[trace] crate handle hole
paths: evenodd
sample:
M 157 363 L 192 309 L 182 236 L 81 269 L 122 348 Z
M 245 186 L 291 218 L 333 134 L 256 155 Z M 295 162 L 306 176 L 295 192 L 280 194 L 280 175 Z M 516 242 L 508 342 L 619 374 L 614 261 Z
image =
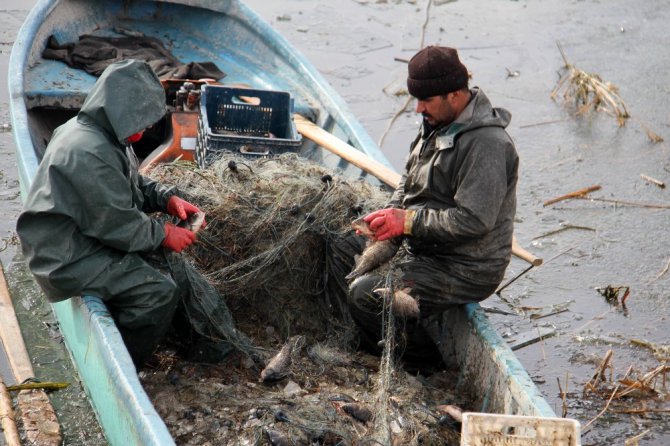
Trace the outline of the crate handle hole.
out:
M 243 154 L 253 155 L 260 156 L 265 156 L 269 155 L 270 151 L 268 148 L 256 147 L 248 145 L 245 145 L 240 148 L 240 152 Z
M 252 105 L 257 106 L 261 104 L 261 100 L 259 97 L 247 96 L 237 96 L 237 95 L 231 97 L 231 102 L 235 104 Z

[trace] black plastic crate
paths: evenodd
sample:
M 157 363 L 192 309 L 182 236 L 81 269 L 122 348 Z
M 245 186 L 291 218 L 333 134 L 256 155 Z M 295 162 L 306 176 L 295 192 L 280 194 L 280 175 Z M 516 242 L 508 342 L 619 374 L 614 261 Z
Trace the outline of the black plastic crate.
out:
M 302 142 L 302 138 L 297 132 L 291 116 L 293 105 L 289 92 L 249 89 L 208 85 L 203 85 L 202 89 L 199 125 L 196 149 L 196 160 L 199 166 L 204 168 L 225 152 L 240 153 L 248 157 L 266 157 L 292 151 L 297 151 Z

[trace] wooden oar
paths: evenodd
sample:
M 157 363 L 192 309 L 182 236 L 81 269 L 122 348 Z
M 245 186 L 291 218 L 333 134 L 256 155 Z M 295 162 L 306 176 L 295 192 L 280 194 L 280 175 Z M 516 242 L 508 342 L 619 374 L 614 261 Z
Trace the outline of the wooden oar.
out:
M 401 177 L 398 173 L 386 166 L 371 158 L 367 155 L 300 115 L 294 114 L 294 120 L 298 132 L 315 143 L 361 169 L 373 175 L 386 184 L 394 188 L 398 186 Z
M 51 446 L 57 446 L 61 444 L 62 438 L 56 414 L 44 390 L 22 390 L 17 397 L 20 410 L 27 442 L 32 445 Z M 15 378 L 19 383 L 34 377 L 31 361 L 26 350 L 5 278 L 3 269 L 0 263 L 0 336 L 8 357 Z
M 325 149 L 339 156 L 359 168 L 373 175 L 386 184 L 394 188 L 398 186 L 401 176 L 396 172 L 384 165 L 371 158 L 367 155 L 300 115 L 294 114 L 294 120 L 298 132 Z M 542 264 L 543 260 L 535 256 L 520 246 L 515 237 L 513 237 L 512 248 L 512 254 L 534 266 L 538 266 Z

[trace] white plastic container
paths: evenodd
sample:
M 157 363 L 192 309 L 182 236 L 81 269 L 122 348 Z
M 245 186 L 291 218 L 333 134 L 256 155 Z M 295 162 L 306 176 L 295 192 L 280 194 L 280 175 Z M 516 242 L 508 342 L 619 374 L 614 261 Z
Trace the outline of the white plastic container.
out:
M 580 423 L 573 419 L 492 414 L 490 413 L 463 413 L 463 417 L 460 446 L 581 446 L 580 431 Z

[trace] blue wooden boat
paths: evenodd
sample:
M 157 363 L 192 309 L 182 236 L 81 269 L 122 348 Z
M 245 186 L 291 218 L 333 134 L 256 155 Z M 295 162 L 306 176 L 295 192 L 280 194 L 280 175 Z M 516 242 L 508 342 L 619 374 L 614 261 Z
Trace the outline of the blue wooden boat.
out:
M 172 42 L 171 52 L 182 61 L 210 60 L 227 73 L 226 82 L 247 84 L 255 88 L 290 92 L 295 101 L 295 110 L 315 118 L 317 127 L 334 135 L 390 171 L 389 163 L 338 95 L 306 59 L 243 3 L 237 0 L 125 0 L 41 0 L 30 13 L 17 38 L 11 54 L 9 80 L 12 120 L 22 195 L 27 193 L 52 130 L 75 113 L 96 79 L 92 76 L 54 60 L 41 58 L 48 38 L 53 35 L 61 42 L 74 42 L 83 34 L 112 35 L 114 29 L 125 28 Z M 114 445 L 169 445 L 175 443 L 141 386 L 137 373 L 109 314 L 99 298 L 77 297 L 52 305 L 63 335 L 97 415 L 110 443 Z M 473 398 L 479 411 L 555 418 L 555 414 L 504 340 L 496 332 L 478 305 L 469 305 L 435 324 L 434 330 L 443 341 L 440 346 L 446 363 L 457 365 L 461 373 L 458 388 Z M 329 168 L 340 168 L 348 175 L 377 180 L 350 162 L 304 138 L 301 153 Z

